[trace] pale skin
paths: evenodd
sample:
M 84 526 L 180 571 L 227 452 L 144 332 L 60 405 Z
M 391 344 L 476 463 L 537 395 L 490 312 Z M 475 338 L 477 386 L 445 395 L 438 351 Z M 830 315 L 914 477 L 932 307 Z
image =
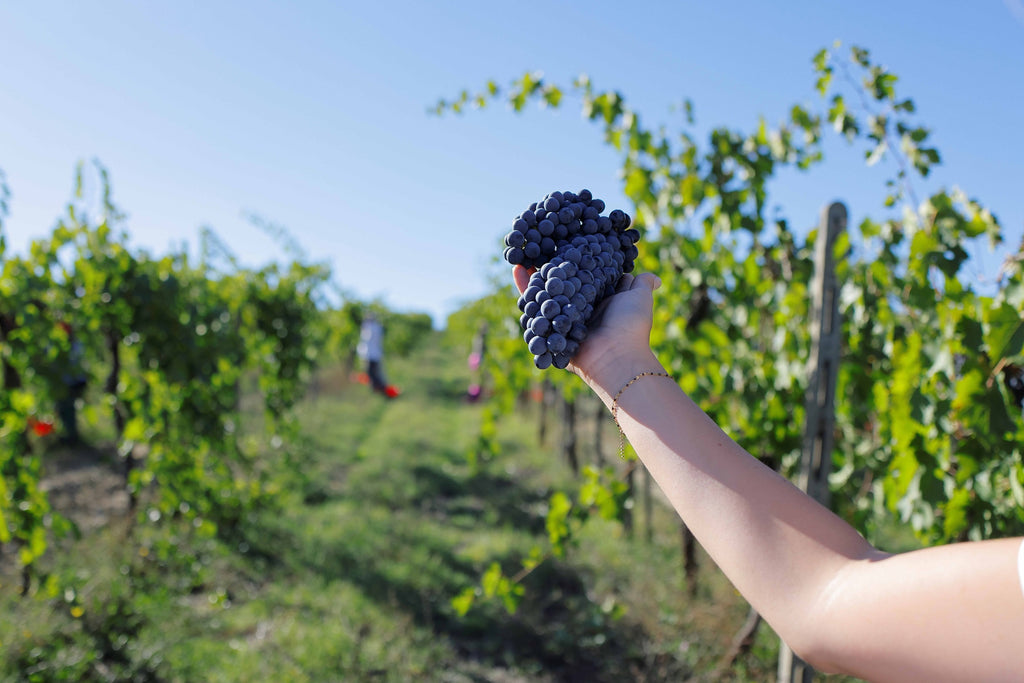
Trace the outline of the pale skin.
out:
M 636 381 L 620 395 L 616 413 L 623 432 L 680 517 L 732 583 L 794 651 L 819 671 L 847 674 L 872 681 L 1024 681 L 1024 598 L 1017 567 L 1021 538 L 952 544 L 893 555 L 872 547 L 855 529 L 748 453 L 721 430 L 670 378 L 649 376 Z M 610 410 L 615 394 L 640 372 L 665 372 L 649 346 L 654 293 L 661 283 L 653 274 L 624 275 L 601 317 L 569 367 L 593 389 Z M 524 291 L 531 271 L 515 265 L 512 276 L 520 292 Z

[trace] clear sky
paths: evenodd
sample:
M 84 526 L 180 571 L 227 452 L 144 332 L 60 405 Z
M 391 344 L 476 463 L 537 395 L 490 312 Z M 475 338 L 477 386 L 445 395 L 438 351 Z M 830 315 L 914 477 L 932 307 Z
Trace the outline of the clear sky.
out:
M 242 217 L 248 211 L 284 226 L 314 259 L 331 261 L 338 284 L 364 299 L 379 297 L 393 309 L 431 313 L 438 325 L 461 303 L 489 291 L 489 278 L 507 273 L 495 260 L 511 216 L 550 190 L 587 187 L 613 207 L 629 208 L 622 197 L 618 158 L 571 100 L 556 112 L 535 108 L 516 116 L 501 106 L 460 116 L 430 117 L 428 106 L 492 79 L 504 84 L 532 69 L 561 84 L 587 72 L 598 89 L 618 89 L 649 124 L 676 125 L 681 100 L 693 99 L 699 124 L 753 128 L 760 114 L 777 124 L 793 103 L 815 103 L 811 55 L 836 40 L 863 46 L 899 76 L 898 91 L 916 101 L 920 121 L 930 127 L 945 164 L 923 190 L 957 184 L 995 211 L 1015 247 L 1024 224 L 1024 0 L 793 1 L 647 2 L 528 0 L 517 2 L 197 2 L 17 2 L 0 0 L 0 163 L 12 192 L 7 229 L 9 247 L 21 253 L 31 239 L 47 235 L 69 199 L 76 162 L 97 158 L 111 173 L 115 201 L 127 214 L 130 243 L 158 255 L 187 242 L 195 252 L 200 226 L 209 225 L 250 267 L 283 258 L 280 244 Z M 822 205 L 835 198 L 847 201 L 853 220 L 878 213 L 883 171 L 867 170 L 852 153 L 834 145 L 831 163 L 810 175 L 787 174 L 771 187 L 772 197 L 794 224 L 813 224 Z M 981 282 L 995 274 L 1006 250 L 975 254 L 974 274 Z

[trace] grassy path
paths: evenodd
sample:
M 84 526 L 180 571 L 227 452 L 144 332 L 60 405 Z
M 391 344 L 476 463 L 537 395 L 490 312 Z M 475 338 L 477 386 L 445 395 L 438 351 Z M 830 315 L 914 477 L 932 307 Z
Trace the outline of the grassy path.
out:
M 300 454 L 306 484 L 288 494 L 282 509 L 254 515 L 230 544 L 219 541 L 181 541 L 145 590 L 126 596 L 116 568 L 126 553 L 113 530 L 83 539 L 62 571 L 77 571 L 82 578 L 85 615 L 71 619 L 60 599 L 36 607 L 8 600 L 0 608 L 21 610 L 0 626 L 0 647 L 25 661 L 49 661 L 35 680 L 60 680 L 58 657 L 108 657 L 140 681 L 441 681 L 445 683 L 591 681 L 770 680 L 775 637 L 764 627 L 751 654 L 730 675 L 707 675 L 746 616 L 746 605 L 714 570 L 705 566 L 695 599 L 683 590 L 677 518 L 669 511 L 656 507 L 653 544 L 625 537 L 619 525 L 593 521 L 565 558 L 546 561 L 523 581 L 527 593 L 516 615 L 482 600 L 464 618 L 456 615 L 449 601 L 496 560 L 512 572 L 535 545 L 544 545 L 546 504 L 554 487 L 571 486 L 572 476 L 536 439 L 536 408 L 503 422 L 499 432 L 502 455 L 473 469 L 465 456 L 477 437 L 481 408 L 463 402 L 468 379 L 462 354 L 446 351 L 436 337 L 411 357 L 394 361 L 387 369 L 404 394 L 390 402 L 332 371 L 321 375 L 317 397 L 302 405 Z M 0 668 L 0 680 L 27 680 L 8 666 Z M 58 643 L 33 660 L 28 655 L 41 643 Z M 101 671 L 103 666 L 79 664 L 79 670 Z
M 679 680 L 689 667 L 688 658 L 678 656 L 679 639 L 655 645 L 640 619 L 616 616 L 626 609 L 612 573 L 596 581 L 589 563 L 548 561 L 526 581 L 528 595 L 517 615 L 508 615 L 500 605 L 483 603 L 460 619 L 449 604 L 464 586 L 476 584 L 487 565 L 496 560 L 511 568 L 542 539 L 551 481 L 569 478 L 532 439 L 533 421 L 517 430 L 511 420 L 502 436 L 502 461 L 471 470 L 465 457 L 477 433 L 480 408 L 462 402 L 467 382 L 461 357 L 451 357 L 434 344 L 410 359 L 388 368 L 404 394 L 390 403 L 355 384 L 324 391 L 304 412 L 305 431 L 313 453 L 313 504 L 291 509 L 286 516 L 267 521 L 272 532 L 252 542 L 259 552 L 271 556 L 270 577 L 253 598 L 223 614 L 225 629 L 208 641 L 211 656 L 197 665 L 196 673 L 216 674 L 222 680 L 248 680 L 264 671 L 274 680 L 601 681 L 640 679 Z M 628 549 L 606 531 L 600 533 L 628 578 Z M 224 660 L 224 638 L 237 654 Z M 615 561 L 594 557 L 596 566 Z

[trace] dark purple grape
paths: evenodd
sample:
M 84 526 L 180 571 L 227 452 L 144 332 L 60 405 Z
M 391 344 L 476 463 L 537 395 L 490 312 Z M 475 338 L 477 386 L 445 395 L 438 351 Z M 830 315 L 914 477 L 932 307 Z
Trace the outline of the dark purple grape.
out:
M 555 296 L 562 294 L 565 288 L 565 282 L 561 279 L 551 276 L 549 276 L 545 289 L 550 295 Z
M 561 352 L 566 347 L 566 338 L 562 335 L 556 332 L 549 335 L 546 341 L 548 350 L 553 353 Z
M 547 345 L 547 340 L 545 337 L 537 335 L 532 338 L 528 343 L 528 347 L 531 353 L 535 355 L 539 355 L 544 353 L 548 350 Z
M 530 324 L 530 328 L 537 336 L 547 336 L 551 330 L 551 321 L 543 317 L 535 317 Z
M 553 300 L 546 300 L 541 306 L 541 313 L 545 318 L 552 319 L 559 315 L 561 308 L 558 303 Z
M 552 365 L 559 369 L 565 369 L 570 363 L 572 355 L 564 351 L 554 355 L 552 361 Z

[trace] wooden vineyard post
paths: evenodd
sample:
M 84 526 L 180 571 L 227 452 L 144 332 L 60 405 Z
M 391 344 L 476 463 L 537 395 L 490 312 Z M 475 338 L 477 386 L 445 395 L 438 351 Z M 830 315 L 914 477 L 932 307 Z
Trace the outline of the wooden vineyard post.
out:
M 567 399 L 563 396 L 562 400 L 563 432 L 563 450 L 567 463 L 570 467 L 574 475 L 579 475 L 580 468 L 577 450 L 577 421 L 576 398 Z
M 538 415 L 538 443 L 543 446 L 547 444 L 548 413 L 553 401 L 553 388 L 549 380 L 546 376 L 540 385 L 539 392 Z
M 653 497 L 652 476 L 648 470 L 644 467 L 643 471 L 644 477 L 644 507 L 645 529 L 645 539 L 648 544 L 653 543 Z
M 815 253 L 815 269 L 811 292 L 811 348 L 808 362 L 809 376 L 806 397 L 806 423 L 798 485 L 816 500 L 828 508 L 830 499 L 828 479 L 831 469 L 831 456 L 833 448 L 834 413 L 834 397 L 840 354 L 840 325 L 838 307 L 839 289 L 835 272 L 834 251 L 835 240 L 847 227 L 847 208 L 840 202 L 829 204 L 822 213 Z M 812 683 L 814 670 L 797 656 L 783 641 L 780 645 L 778 669 L 778 683 Z

